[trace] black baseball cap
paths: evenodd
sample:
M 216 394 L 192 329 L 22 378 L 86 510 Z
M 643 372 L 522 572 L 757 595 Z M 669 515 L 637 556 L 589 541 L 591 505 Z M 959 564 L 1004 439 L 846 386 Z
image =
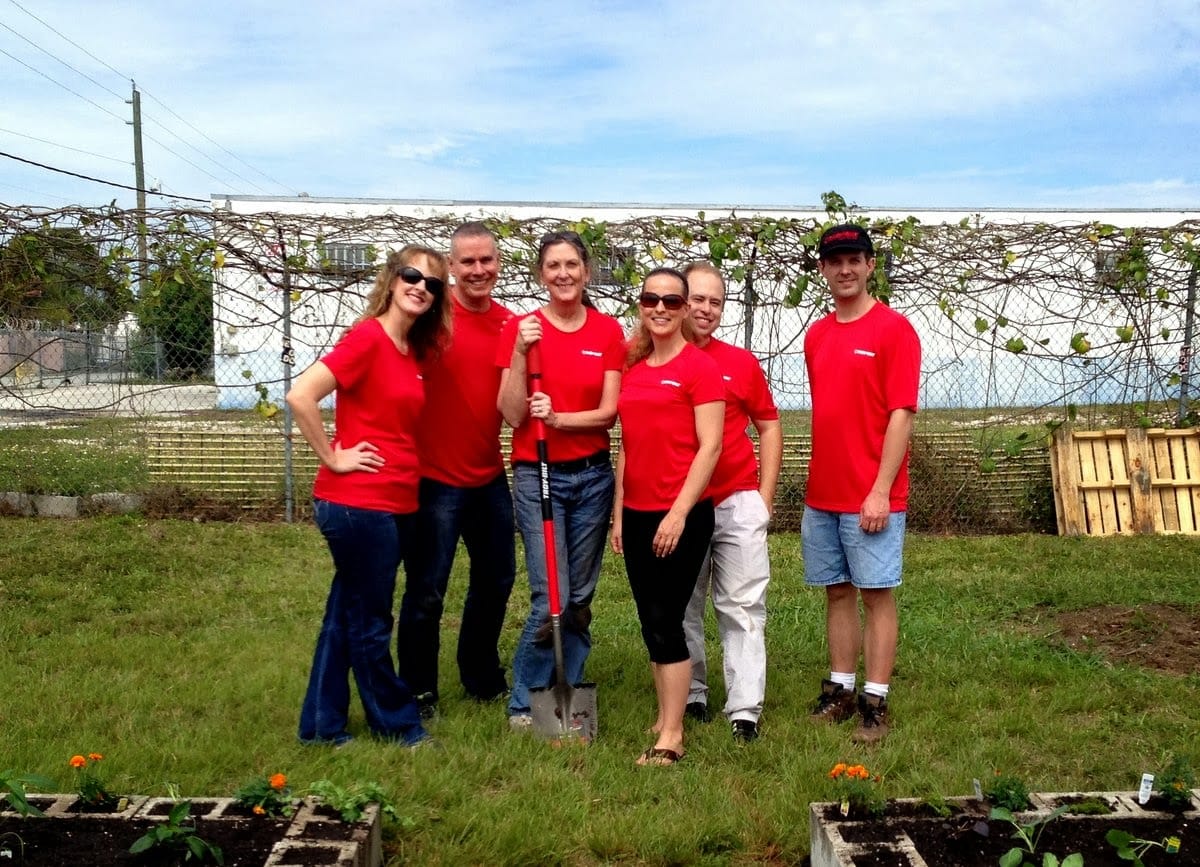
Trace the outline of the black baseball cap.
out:
M 838 224 L 824 231 L 820 239 L 818 247 L 818 258 L 823 259 L 836 252 L 863 252 L 869 258 L 875 257 L 874 248 L 871 238 L 865 229 L 860 226 L 852 224 Z

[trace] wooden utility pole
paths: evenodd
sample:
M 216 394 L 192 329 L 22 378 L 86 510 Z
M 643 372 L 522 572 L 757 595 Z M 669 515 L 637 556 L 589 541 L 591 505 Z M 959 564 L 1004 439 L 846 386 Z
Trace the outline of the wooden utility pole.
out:
M 132 95 L 129 103 L 132 107 L 132 121 L 134 144 L 134 162 L 137 211 L 138 287 L 138 296 L 140 299 L 145 288 L 148 266 L 145 177 L 142 142 L 142 130 L 140 100 L 140 95 L 135 82 L 131 80 Z M 156 328 L 154 338 L 155 376 L 156 380 L 161 380 L 163 367 L 161 346 Z

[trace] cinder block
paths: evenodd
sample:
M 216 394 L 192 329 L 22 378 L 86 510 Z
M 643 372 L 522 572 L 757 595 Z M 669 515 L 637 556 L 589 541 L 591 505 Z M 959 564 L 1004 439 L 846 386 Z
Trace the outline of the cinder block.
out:
M 0 492 L 0 514 L 27 516 L 33 515 L 33 508 L 28 494 L 16 492 Z
M 80 498 L 54 495 L 30 495 L 30 501 L 35 515 L 42 517 L 75 518 L 79 517 L 80 509 Z

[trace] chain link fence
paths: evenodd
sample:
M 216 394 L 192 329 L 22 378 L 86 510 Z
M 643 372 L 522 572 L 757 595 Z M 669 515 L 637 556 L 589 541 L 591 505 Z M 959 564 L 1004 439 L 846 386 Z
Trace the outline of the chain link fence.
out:
M 443 249 L 466 213 L 406 216 L 382 206 L 227 200 L 212 211 L 27 210 L 0 207 L 0 492 L 81 496 L 111 491 L 140 492 L 160 514 L 195 512 L 291 516 L 304 505 L 315 466 L 301 438 L 294 436 L 283 399 L 292 376 L 329 349 L 361 307 L 376 267 L 389 250 L 414 242 Z M 1054 529 L 1053 500 L 1044 442 L 1048 430 L 1065 421 L 1088 427 L 1193 425 L 1197 222 L 1158 227 L 965 220 L 951 225 L 860 215 L 880 248 L 872 291 L 911 318 L 923 341 L 922 407 L 914 436 L 911 526 L 924 530 L 982 532 Z M 845 214 L 707 217 L 647 216 L 598 222 L 582 208 L 575 219 L 485 217 L 499 237 L 503 263 L 495 297 L 516 311 L 529 311 L 544 300 L 531 268 L 540 234 L 567 224 L 582 235 L 595 256 L 590 294 L 599 308 L 631 324 L 639 277 L 653 266 L 706 258 L 722 268 L 730 284 L 721 338 L 750 348 L 761 358 L 783 413 L 787 443 L 776 522 L 782 530 L 798 527 L 807 457 L 807 384 L 802 351 L 803 333 L 829 306 L 813 252 L 822 228 Z

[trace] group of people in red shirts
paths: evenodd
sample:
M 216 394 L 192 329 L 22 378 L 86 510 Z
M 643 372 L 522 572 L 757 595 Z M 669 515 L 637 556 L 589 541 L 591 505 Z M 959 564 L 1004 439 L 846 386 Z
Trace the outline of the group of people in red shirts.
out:
M 536 419 L 544 433 L 555 538 L 565 676 L 579 684 L 592 645 L 591 609 L 606 545 L 623 558 L 652 669 L 657 701 L 653 744 L 636 759 L 639 765 L 673 765 L 684 756 L 684 720 L 710 720 L 703 620 L 711 596 L 723 653 L 727 716 L 735 740 L 756 740 L 766 685 L 766 590 L 771 575 L 766 538 L 784 449 L 779 413 L 754 354 L 715 338 L 726 300 L 723 275 L 708 261 L 649 271 L 637 299 L 638 322 L 628 339 L 618 321 L 598 311 L 587 298 L 591 253 L 575 231 L 550 232 L 540 240 L 535 273 L 548 301 L 532 314 L 516 316 L 491 297 L 501 265 L 496 239 L 483 222 L 467 222 L 454 230 L 449 254 L 413 245 L 391 254 L 380 271 L 364 313 L 332 350 L 298 377 L 287 398 L 299 428 L 322 463 L 314 487 L 314 514 L 333 557 L 335 570 L 301 713 L 299 736 L 304 743 L 348 743 L 349 677 L 353 673 L 372 734 L 414 747 L 429 741 L 425 724 L 437 712 L 440 615 L 460 538 L 471 562 L 457 649 L 459 677 L 468 695 L 484 702 L 506 697 L 510 728 L 531 729 L 530 691 L 548 686 L 554 677 Z M 819 267 L 830 287 L 834 310 L 809 330 L 804 348 L 813 396 L 813 457 L 803 527 L 806 582 L 826 588 L 831 670 L 812 713 L 816 720 L 841 721 L 858 714 L 857 740 L 876 741 L 887 732 L 887 693 L 898 632 L 893 588 L 899 584 L 907 490 L 907 446 L 916 406 L 921 347 L 908 321 L 871 297 L 867 286 L 876 261 L 869 234 L 857 225 L 827 229 L 818 247 Z M 522 534 L 531 605 L 513 656 L 511 687 L 497 648 L 516 571 L 514 529 Z M 406 578 L 398 616 L 396 664 L 390 654 L 395 580 L 402 563 Z M 512 491 L 510 495 L 500 444 L 502 421 L 512 426 Z M 321 401 L 335 394 L 334 436 L 322 425 Z M 529 351 L 537 345 L 542 368 L 535 388 L 529 376 Z M 614 469 L 609 431 L 619 419 L 621 436 Z M 859 695 L 854 677 L 861 651 L 867 682 Z M 747 430 L 752 424 L 759 435 L 758 458 Z

